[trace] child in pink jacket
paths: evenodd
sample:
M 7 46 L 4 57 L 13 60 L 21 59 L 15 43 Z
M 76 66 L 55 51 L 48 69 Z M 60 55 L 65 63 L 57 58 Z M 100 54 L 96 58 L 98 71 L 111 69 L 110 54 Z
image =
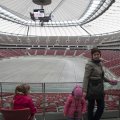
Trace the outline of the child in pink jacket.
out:
M 80 120 L 82 118 L 82 114 L 85 113 L 86 109 L 86 102 L 83 96 L 82 88 L 81 87 L 77 85 L 73 90 L 71 95 L 69 96 L 68 96 L 66 104 L 65 102 L 64 111 L 64 116 L 66 116 L 68 120 Z

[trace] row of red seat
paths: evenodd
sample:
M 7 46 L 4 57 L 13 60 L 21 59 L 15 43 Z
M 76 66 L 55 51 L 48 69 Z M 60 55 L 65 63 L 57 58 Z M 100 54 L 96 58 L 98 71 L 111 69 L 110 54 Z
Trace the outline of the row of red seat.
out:
M 41 93 L 31 93 L 30 96 L 31 96 L 34 103 L 37 109 L 37 112 L 43 112 L 43 111 L 45 107 L 45 111 L 48 112 L 57 112 L 62 109 L 63 110 L 64 105 L 69 94 L 70 93 L 46 93 L 45 96 L 45 102 L 44 99 L 44 95 Z M 106 90 L 105 93 L 106 93 L 105 98 L 106 105 L 106 109 L 118 109 L 120 97 L 120 90 Z M 7 103 L 12 104 L 13 97 L 14 95 L 10 93 L 5 93 L 3 94 L 4 96 L 2 98 L 2 104 L 4 104 L 8 105 L 9 104 Z M 6 95 L 8 94 L 8 96 Z
M 0 50 L 0 56 L 1 58 L 10 57 L 20 56 L 31 55 L 53 55 L 54 57 L 54 55 L 69 56 L 77 56 L 84 52 L 84 50 L 47 50 L 35 49 L 37 50 L 33 49 L 28 50 L 24 49 L 3 49 L 5 50 L 1 49 Z

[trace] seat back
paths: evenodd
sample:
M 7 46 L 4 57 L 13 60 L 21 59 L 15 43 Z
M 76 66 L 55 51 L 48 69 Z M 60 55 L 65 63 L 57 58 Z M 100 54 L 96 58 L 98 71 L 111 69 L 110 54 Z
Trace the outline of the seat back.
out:
M 19 109 L 15 110 L 7 109 L 2 108 L 1 111 L 1 112 L 3 116 L 4 120 L 29 120 L 30 116 L 31 116 L 30 109 L 28 108 L 23 109 Z

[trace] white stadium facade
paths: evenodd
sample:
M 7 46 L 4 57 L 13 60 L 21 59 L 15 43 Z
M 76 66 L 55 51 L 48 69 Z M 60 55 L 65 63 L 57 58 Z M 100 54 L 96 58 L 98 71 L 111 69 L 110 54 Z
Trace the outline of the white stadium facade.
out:
M 120 120 L 120 0 L 20 0 L 0 0 L 0 94 L 0 109 L 3 107 L 10 106 L 13 98 L 15 87 L 20 84 L 25 83 L 29 84 L 31 88 L 31 96 L 37 109 L 36 118 L 38 120 L 64 120 L 63 112 L 64 104 L 68 95 L 72 90 L 77 83 L 82 87 L 82 85 L 86 62 L 90 59 L 90 49 L 94 47 L 98 47 L 101 51 L 105 74 L 108 79 L 118 80 L 118 84 L 114 86 L 105 83 L 105 89 L 106 97 L 105 95 L 106 104 L 105 111 L 102 117 L 108 119 L 112 120 L 111 118 Z M 3 117 L 0 113 L 0 120 L 3 120 Z M 86 116 L 83 118 L 86 119 Z

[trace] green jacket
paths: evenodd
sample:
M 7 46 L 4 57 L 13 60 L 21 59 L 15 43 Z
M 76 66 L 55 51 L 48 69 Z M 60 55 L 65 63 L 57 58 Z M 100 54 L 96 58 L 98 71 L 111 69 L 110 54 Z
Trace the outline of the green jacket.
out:
M 91 60 L 89 61 L 88 62 L 85 67 L 85 70 L 83 84 L 83 91 L 87 92 L 88 88 L 89 79 L 90 81 L 91 79 L 94 80 L 98 80 L 102 78 L 104 80 L 102 81 L 109 82 L 109 81 L 104 75 L 104 73 L 101 63 L 95 63 Z

